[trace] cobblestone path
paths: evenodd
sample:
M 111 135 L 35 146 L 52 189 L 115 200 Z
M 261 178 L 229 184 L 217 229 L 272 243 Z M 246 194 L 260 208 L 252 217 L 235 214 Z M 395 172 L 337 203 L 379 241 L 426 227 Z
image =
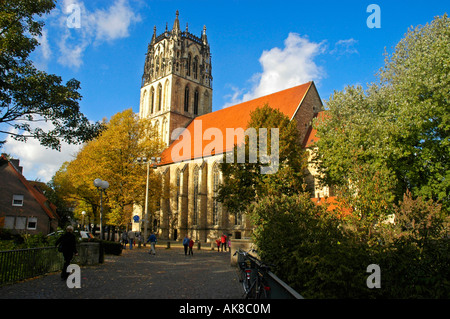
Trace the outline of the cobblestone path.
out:
M 156 256 L 148 255 L 148 248 L 141 247 L 123 251 L 121 256 L 106 255 L 104 264 L 81 267 L 81 288 L 68 288 L 65 281 L 60 280 L 60 273 L 55 273 L 6 286 L 0 287 L 0 299 L 128 299 L 239 299 L 242 295 L 242 289 L 239 283 L 236 268 L 230 266 L 230 253 L 195 249 L 193 256 L 185 256 L 183 248 L 175 247 L 168 249 L 158 246 Z

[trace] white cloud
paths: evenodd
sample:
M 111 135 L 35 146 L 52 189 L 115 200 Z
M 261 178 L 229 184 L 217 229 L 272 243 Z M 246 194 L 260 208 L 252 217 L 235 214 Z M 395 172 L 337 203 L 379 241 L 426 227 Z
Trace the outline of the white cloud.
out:
M 96 40 L 105 40 L 110 41 L 116 39 L 127 37 L 129 34 L 129 28 L 131 24 L 137 22 L 141 21 L 140 15 L 135 15 L 125 0 L 118 0 L 107 10 L 98 10 L 93 14 L 96 19 Z
M 62 65 L 77 69 L 83 64 L 83 57 L 86 50 L 90 45 L 99 45 L 104 42 L 110 42 L 119 39 L 128 37 L 131 25 L 141 21 L 140 15 L 134 12 L 130 6 L 128 0 L 116 0 L 108 7 L 104 9 L 96 9 L 92 11 L 85 7 L 85 2 L 80 0 L 64 0 L 61 4 L 60 10 L 57 8 L 51 16 L 51 20 L 48 24 L 52 26 L 52 36 L 58 40 L 56 42 L 59 49 L 59 54 L 57 61 Z
M 354 47 L 358 41 L 352 38 L 349 39 L 341 40 L 340 40 L 335 43 L 334 49 L 329 52 L 331 54 L 343 55 L 350 54 L 358 54 L 358 50 Z
M 20 142 L 8 137 L 7 142 L 3 145 L 2 152 L 9 154 L 13 157 L 20 160 L 20 164 L 23 168 L 23 175 L 29 180 L 39 180 L 46 183 L 50 181 L 53 176 L 65 161 L 70 161 L 74 159 L 74 155 L 78 152 L 82 145 L 72 145 L 62 142 L 60 152 L 55 150 L 44 148 L 37 140 L 30 138 L 26 142 Z M 51 124 L 47 122 L 39 122 L 39 126 L 45 130 L 51 127 Z
M 285 89 L 313 80 L 317 82 L 325 76 L 325 72 L 323 68 L 317 65 L 314 59 L 319 55 L 324 53 L 326 49 L 325 41 L 318 43 L 310 41 L 307 37 L 303 37 L 296 33 L 290 33 L 284 43 L 284 48 L 274 48 L 263 52 L 259 60 L 262 67 L 262 72 L 253 75 L 250 81 L 253 85 L 251 89 L 246 91 L 237 88 L 231 89 L 235 92 L 231 96 L 231 101 L 224 106 L 226 107 L 238 103 L 246 101 Z

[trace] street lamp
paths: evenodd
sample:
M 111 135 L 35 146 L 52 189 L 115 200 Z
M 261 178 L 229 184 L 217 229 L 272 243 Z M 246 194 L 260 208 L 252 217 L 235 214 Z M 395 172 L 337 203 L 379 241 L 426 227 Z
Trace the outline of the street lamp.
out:
M 109 187 L 109 183 L 98 178 L 94 180 L 94 186 L 99 190 L 100 194 L 100 239 L 103 240 L 103 236 L 102 219 L 103 212 L 102 197 L 102 193 Z
M 85 230 L 84 220 L 86 212 L 87 211 L 82 211 L 81 215 L 82 213 L 82 229 Z
M 148 235 L 147 231 L 148 223 L 148 198 L 149 178 L 149 169 L 150 167 L 155 168 L 157 167 L 155 166 L 161 162 L 161 158 L 160 157 L 154 158 L 156 157 L 151 157 L 150 161 L 145 157 L 139 157 L 136 159 L 139 164 L 147 164 L 147 170 L 146 189 L 145 202 L 144 223 L 144 245 Z

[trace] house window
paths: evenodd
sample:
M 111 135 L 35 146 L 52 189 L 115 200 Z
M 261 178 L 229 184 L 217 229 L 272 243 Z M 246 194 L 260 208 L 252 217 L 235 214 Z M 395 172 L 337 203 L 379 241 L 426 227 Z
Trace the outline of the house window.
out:
M 25 217 L 18 216 L 20 217 L 16 217 L 15 224 L 15 229 L 20 230 L 25 229 L 27 218 Z
M 24 195 L 13 195 L 12 207 L 13 206 L 23 206 L 23 203 Z
M 35 217 L 30 217 L 29 219 L 28 217 L 27 229 L 30 230 L 36 230 L 37 228 L 37 218 Z
M 3 227 L 6 229 L 14 229 L 14 227 L 15 217 L 13 216 L 5 216 L 4 225 Z

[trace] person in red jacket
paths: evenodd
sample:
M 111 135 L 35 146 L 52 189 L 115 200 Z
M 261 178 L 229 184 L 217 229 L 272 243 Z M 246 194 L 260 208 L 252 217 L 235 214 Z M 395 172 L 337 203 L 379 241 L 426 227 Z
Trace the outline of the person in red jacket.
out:
M 225 251 L 227 251 L 227 249 L 226 240 L 227 238 L 223 233 L 221 237 L 222 250 L 222 252 L 225 246 Z
M 192 237 L 189 242 L 189 255 L 190 255 L 192 254 L 193 256 L 193 251 L 192 249 L 194 244 L 194 240 L 193 242 Z
M 218 250 L 218 252 L 220 252 L 221 240 L 220 239 L 216 239 L 216 243 Z

